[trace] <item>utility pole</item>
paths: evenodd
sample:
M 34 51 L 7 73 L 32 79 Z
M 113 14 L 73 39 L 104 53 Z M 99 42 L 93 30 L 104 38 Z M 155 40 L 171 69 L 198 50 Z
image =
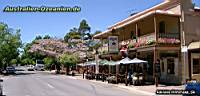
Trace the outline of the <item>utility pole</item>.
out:
M 181 60 L 183 64 L 184 70 L 185 71 L 181 73 L 184 73 L 182 74 L 183 78 L 183 83 L 186 83 L 187 76 L 187 72 L 188 58 L 188 51 L 187 47 L 189 40 L 188 42 L 188 38 L 186 38 L 186 33 L 190 33 L 186 31 L 188 31 L 187 27 L 189 23 L 188 18 L 190 17 L 186 14 L 189 14 L 191 9 L 193 9 L 192 0 L 180 0 L 180 4 L 181 8 L 180 7 L 181 11 L 180 9 L 181 13 L 180 24 L 181 29 L 180 27 L 181 31 L 181 49 L 182 55 L 181 55 L 183 60 Z

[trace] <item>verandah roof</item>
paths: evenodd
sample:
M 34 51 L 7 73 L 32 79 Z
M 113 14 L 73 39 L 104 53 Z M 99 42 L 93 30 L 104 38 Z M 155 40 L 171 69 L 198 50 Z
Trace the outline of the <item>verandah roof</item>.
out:
M 129 21 L 127 21 L 127 22 L 115 27 L 114 28 L 114 29 L 118 29 L 130 24 L 136 22 L 145 18 L 151 16 L 155 14 L 164 15 L 171 16 L 175 16 L 179 17 L 180 15 L 181 14 L 176 14 L 170 11 L 156 10 L 149 12 L 145 14 L 135 18 Z M 103 36 L 107 34 L 108 35 L 112 30 L 113 29 L 109 29 L 101 33 L 95 35 L 93 38 L 100 38 L 105 37 Z

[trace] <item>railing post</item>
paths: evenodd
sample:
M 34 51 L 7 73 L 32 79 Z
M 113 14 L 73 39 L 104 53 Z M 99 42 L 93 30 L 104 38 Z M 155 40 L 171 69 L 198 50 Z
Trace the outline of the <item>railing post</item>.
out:
M 154 19 L 154 25 L 155 37 L 156 44 L 157 42 L 158 37 L 157 34 L 158 34 L 157 31 L 157 22 L 156 18 L 156 14 L 155 12 Z

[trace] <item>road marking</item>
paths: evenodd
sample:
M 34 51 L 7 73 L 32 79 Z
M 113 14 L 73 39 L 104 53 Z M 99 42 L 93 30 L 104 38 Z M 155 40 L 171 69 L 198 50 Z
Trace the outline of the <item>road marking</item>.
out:
M 48 84 L 47 85 L 47 86 L 53 89 L 54 87 L 52 85 Z

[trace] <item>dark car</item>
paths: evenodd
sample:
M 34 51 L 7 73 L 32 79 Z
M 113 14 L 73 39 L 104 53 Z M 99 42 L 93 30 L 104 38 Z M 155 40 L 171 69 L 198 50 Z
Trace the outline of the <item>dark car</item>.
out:
M 14 66 L 8 66 L 10 67 L 6 67 L 5 73 L 8 74 L 15 74 L 15 70 L 16 71 Z
M 2 78 L 1 80 L 0 78 L 0 96 L 4 95 L 3 94 L 3 88 L 1 82 L 3 82 Z
M 186 90 L 191 91 L 189 92 L 194 91 L 195 93 L 195 95 L 193 96 L 200 96 L 200 82 L 194 81 L 189 81 L 191 82 L 187 82 L 185 89 Z M 187 96 L 186 94 L 185 96 Z M 188 96 L 190 96 L 189 94 Z

